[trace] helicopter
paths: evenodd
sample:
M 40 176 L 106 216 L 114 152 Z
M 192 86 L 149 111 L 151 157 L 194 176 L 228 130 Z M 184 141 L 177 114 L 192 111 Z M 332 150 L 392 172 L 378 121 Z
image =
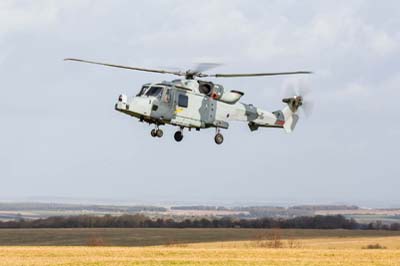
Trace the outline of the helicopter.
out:
M 290 96 L 282 100 L 286 105 L 283 109 L 271 112 L 256 107 L 239 101 L 245 93 L 238 90 L 227 91 L 223 86 L 203 79 L 207 78 L 219 78 L 252 77 L 309 74 L 311 71 L 253 73 L 231 74 L 207 74 L 202 72 L 219 64 L 207 63 L 200 64 L 194 70 L 176 71 L 126 66 L 92 61 L 74 58 L 66 58 L 65 60 L 131 70 L 179 76 L 184 78 L 168 81 L 164 81 L 144 84 L 136 95 L 131 97 L 121 94 L 115 105 L 115 110 L 136 118 L 141 122 L 146 122 L 150 124 L 154 124 L 154 128 L 150 132 L 152 137 L 159 138 L 163 137 L 163 131 L 159 126 L 168 125 L 177 126 L 178 130 L 174 134 L 175 141 L 181 142 L 184 137 L 183 133 L 184 129 L 201 131 L 199 129 L 214 128 L 215 132 L 214 140 L 216 144 L 223 144 L 224 138 L 220 129 L 229 129 L 229 121 L 238 121 L 247 123 L 250 130 L 254 131 L 260 128 L 280 128 L 289 133 L 293 131 L 299 119 L 298 108 L 305 107 L 304 94 L 294 91 Z

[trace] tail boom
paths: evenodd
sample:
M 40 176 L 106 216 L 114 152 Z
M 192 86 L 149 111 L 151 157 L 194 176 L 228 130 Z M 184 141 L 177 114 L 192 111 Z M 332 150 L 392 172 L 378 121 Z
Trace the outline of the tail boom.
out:
M 274 118 L 272 122 L 270 118 L 268 121 L 261 119 L 263 118 L 252 121 L 248 124 L 251 131 L 257 130 L 260 127 L 278 128 L 282 128 L 288 133 L 293 132 L 298 121 L 300 117 L 296 113 L 298 109 L 302 104 L 302 96 L 296 96 L 292 98 L 287 98 L 283 99 L 283 102 L 287 103 L 287 106 L 281 110 L 276 111 L 268 114 L 270 114 L 269 119 L 272 115 Z M 268 113 L 263 111 L 261 114 Z

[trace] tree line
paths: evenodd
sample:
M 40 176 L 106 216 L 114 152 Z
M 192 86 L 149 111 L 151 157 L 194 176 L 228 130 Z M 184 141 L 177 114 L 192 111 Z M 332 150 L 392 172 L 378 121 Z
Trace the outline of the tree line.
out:
M 377 222 L 366 224 L 357 223 L 354 219 L 348 219 L 341 215 L 333 215 L 323 216 L 321 215 L 290 218 L 268 218 L 246 219 L 240 219 L 227 217 L 221 218 L 207 218 L 178 220 L 170 218 L 164 218 L 152 219 L 146 216 L 139 214 L 132 215 L 110 216 L 112 215 L 96 216 L 83 215 L 75 216 L 60 216 L 31 220 L 26 220 L 22 219 L 14 221 L 4 221 L 0 222 L 0 228 L 287 228 L 310 229 L 362 229 L 366 230 L 370 229 L 379 230 L 400 230 L 400 223 L 394 223 L 390 225 Z

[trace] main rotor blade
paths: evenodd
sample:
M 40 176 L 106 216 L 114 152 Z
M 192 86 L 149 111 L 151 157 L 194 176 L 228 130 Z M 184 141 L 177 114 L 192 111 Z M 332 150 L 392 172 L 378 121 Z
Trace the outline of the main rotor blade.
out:
M 196 73 L 201 73 L 214 68 L 218 67 L 222 65 L 221 63 L 215 63 L 203 62 L 201 63 L 197 63 L 192 71 Z
M 79 59 L 73 58 L 66 58 L 65 61 L 72 61 L 86 63 L 92 64 L 101 65 L 109 67 L 121 68 L 124 69 L 140 71 L 156 73 L 167 74 L 171 74 L 180 76 L 184 76 L 186 74 L 185 73 L 178 71 L 171 71 L 163 70 L 151 69 L 136 67 L 132 67 L 128 66 L 118 65 L 106 63 L 97 62 Z
M 279 72 L 261 73 L 251 73 L 233 74 L 218 74 L 206 75 L 205 73 L 205 76 L 212 77 L 220 78 L 221 77 L 227 78 L 234 77 L 249 77 L 268 76 L 287 75 L 306 74 L 312 74 L 312 72 L 310 71 L 296 71 L 294 72 Z

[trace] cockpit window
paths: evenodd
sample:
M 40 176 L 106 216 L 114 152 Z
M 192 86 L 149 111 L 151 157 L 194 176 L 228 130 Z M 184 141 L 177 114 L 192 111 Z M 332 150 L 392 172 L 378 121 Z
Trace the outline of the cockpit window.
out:
M 144 94 L 145 92 L 149 87 L 150 86 L 143 86 L 140 91 L 137 95 L 138 96 L 140 96 Z
M 151 88 L 146 92 L 146 96 L 150 96 L 161 97 L 162 92 L 163 88 L 162 87 L 154 86 L 153 87 L 149 87 Z

